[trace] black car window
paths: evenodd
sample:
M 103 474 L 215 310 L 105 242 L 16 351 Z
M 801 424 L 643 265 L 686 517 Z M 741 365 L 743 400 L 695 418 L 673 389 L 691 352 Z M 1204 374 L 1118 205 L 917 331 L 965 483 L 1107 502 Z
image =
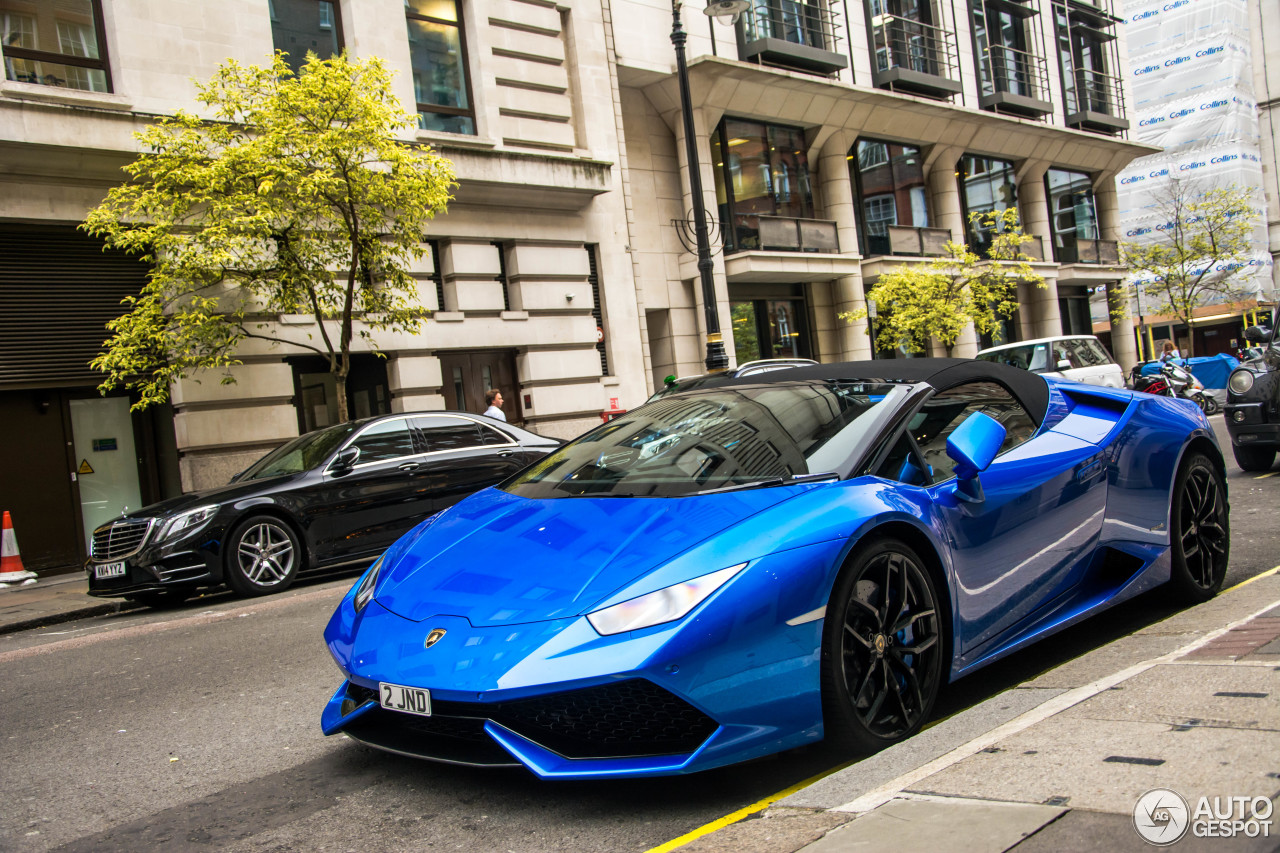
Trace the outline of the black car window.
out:
M 971 382 L 940 392 L 929 399 L 908 423 L 908 430 L 917 444 L 930 471 L 931 483 L 938 483 L 951 478 L 956 463 L 946 454 L 946 440 L 955 429 L 974 412 L 982 412 L 1000 422 L 1006 429 L 1006 438 L 999 451 L 1002 454 L 1029 439 L 1035 432 L 1035 424 L 1027 412 L 1009 392 L 995 382 Z
M 406 420 L 402 417 L 370 425 L 355 439 L 351 446 L 359 448 L 360 452 L 356 464 L 360 465 L 394 459 L 414 455 L 415 451 Z
M 480 425 L 468 419 L 441 415 L 442 416 L 426 416 L 413 418 L 414 428 L 424 444 L 426 452 L 437 452 L 478 447 L 486 443 Z
M 240 475 L 239 481 L 252 480 L 297 473 L 311 469 L 324 462 L 335 449 L 356 429 L 356 424 L 346 423 L 311 432 L 297 438 L 269 453 Z

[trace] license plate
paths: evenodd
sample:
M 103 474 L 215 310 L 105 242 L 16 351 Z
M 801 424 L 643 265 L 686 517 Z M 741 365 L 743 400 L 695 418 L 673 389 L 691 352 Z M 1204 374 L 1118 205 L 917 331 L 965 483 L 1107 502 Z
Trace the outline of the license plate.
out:
M 100 564 L 94 566 L 95 578 L 100 579 L 107 579 L 126 575 L 126 565 L 124 561 Z
M 426 716 L 431 716 L 431 704 L 429 691 L 425 689 L 386 683 L 380 683 L 380 703 L 383 708 L 396 711 Z

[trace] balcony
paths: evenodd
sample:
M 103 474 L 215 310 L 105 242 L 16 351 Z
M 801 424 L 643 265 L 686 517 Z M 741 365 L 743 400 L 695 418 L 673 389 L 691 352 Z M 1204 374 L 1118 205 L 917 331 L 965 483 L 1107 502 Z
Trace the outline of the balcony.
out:
M 1033 118 L 1039 118 L 1052 112 L 1052 104 L 1047 100 L 1048 84 L 1047 66 L 1043 58 L 1033 53 L 996 44 L 980 60 L 982 91 L 979 101 L 981 108 Z
M 754 0 L 753 4 L 744 14 L 738 26 L 739 56 L 742 60 L 824 75 L 834 75 L 848 65 L 848 59 L 839 52 L 839 44 L 843 39 L 843 20 L 826 2 L 802 2 L 798 0 Z
M 737 233 L 739 246 L 745 248 L 755 248 L 765 251 L 824 253 L 839 253 L 839 245 L 835 221 L 761 215 L 737 216 Z
M 1073 243 L 1055 248 L 1056 260 L 1061 264 L 1083 264 L 1116 266 L 1120 264 L 1118 245 L 1116 241 L 1085 239 L 1076 239 Z
M 946 244 L 951 241 L 951 232 L 947 229 L 891 225 L 886 228 L 887 234 L 888 254 L 899 256 L 912 256 L 941 257 L 947 254 Z M 868 238 L 870 254 L 877 248 L 877 241 L 873 235 Z
M 873 82 L 876 87 L 922 95 L 938 99 L 948 99 L 962 90 L 959 79 L 956 40 L 953 32 L 908 18 L 889 14 L 870 16 L 869 36 L 874 60 Z
M 1118 77 L 1086 69 L 1077 69 L 1073 77 L 1074 85 L 1065 92 L 1067 106 L 1065 123 L 1072 128 L 1111 134 L 1122 132 L 1129 128 L 1129 123 L 1124 117 L 1125 113 L 1122 84 Z

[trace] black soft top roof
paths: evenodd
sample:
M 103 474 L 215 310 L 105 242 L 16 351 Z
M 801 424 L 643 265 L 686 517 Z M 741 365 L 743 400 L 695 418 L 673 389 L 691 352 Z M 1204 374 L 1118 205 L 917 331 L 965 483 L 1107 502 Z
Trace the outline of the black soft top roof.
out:
M 1003 364 L 963 358 L 918 358 L 914 359 L 891 359 L 807 365 L 736 378 L 727 377 L 719 381 L 700 381 L 696 387 L 701 388 L 724 385 L 785 383 L 795 381 L 827 381 L 836 380 L 926 383 L 939 392 L 970 381 L 994 381 L 1005 388 L 1022 403 L 1037 425 L 1042 423 L 1048 407 L 1049 389 L 1045 380 L 1039 375 Z

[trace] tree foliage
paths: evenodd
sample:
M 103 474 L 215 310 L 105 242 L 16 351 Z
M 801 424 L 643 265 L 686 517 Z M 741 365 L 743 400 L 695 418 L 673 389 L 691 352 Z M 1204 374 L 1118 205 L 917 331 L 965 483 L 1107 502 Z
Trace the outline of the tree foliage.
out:
M 945 256 L 917 265 L 904 265 L 881 276 L 867 294 L 868 300 L 874 301 L 878 315 L 873 319 L 877 349 L 888 351 L 900 346 L 912 352 L 924 351 L 932 338 L 939 341 L 949 357 L 960 335 L 972 325 L 981 335 L 996 332 L 1002 320 L 1012 317 L 1018 306 L 1018 282 L 1025 282 L 1044 287 L 1044 279 L 1030 264 L 1034 259 L 1021 249 L 1035 238 L 1021 232 L 1016 209 L 1008 209 L 970 215 L 971 223 L 992 237 L 987 259 L 981 257 L 964 244 L 948 241 Z M 851 321 L 868 317 L 867 308 L 838 314 L 841 319 Z
M 1257 214 L 1252 204 L 1253 191 L 1233 185 L 1207 188 L 1192 181 L 1173 179 L 1164 190 L 1155 194 L 1155 207 L 1163 223 L 1151 241 L 1122 243 L 1124 261 L 1131 271 L 1131 281 L 1119 294 L 1125 305 L 1138 288 L 1146 298 L 1145 312 L 1175 316 L 1189 328 L 1196 309 L 1204 305 L 1243 298 L 1246 293 L 1239 274 L 1246 269 Z M 1194 356 L 1194 336 L 1189 336 L 1188 356 Z
M 429 149 L 395 139 L 397 132 L 415 125 L 415 117 L 401 109 L 391 89 L 391 74 L 378 58 L 352 62 L 344 55 L 323 61 L 311 54 L 296 76 L 279 53 L 268 68 L 228 61 L 206 84 L 198 84 L 197 100 L 208 108 L 208 119 L 181 110 L 136 133 L 142 154 L 124 169 L 130 177 L 89 213 L 81 228 L 151 264 L 149 280 L 138 296 L 126 300 L 128 312 L 107 325 L 113 335 L 91 366 L 107 375 L 99 390 L 126 386 L 139 394 L 138 409 L 166 400 L 172 383 L 201 371 L 239 364 L 237 351 L 248 338 L 287 344 L 325 356 L 337 382 L 339 411 L 346 417 L 345 383 L 353 338 L 363 336 L 376 351 L 371 331 L 417 332 L 425 316 L 410 269 L 423 254 L 426 223 L 448 203 L 455 176 L 450 162 Z M 312 324 L 280 325 L 280 315 L 305 315 Z

